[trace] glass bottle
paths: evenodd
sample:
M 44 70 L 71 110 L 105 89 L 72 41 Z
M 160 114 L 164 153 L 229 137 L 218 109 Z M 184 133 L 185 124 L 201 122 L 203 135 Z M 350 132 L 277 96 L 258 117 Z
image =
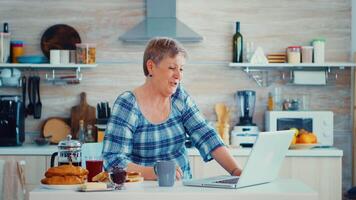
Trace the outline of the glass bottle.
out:
M 240 23 L 238 20 L 236 23 L 236 31 L 233 37 L 233 62 L 236 63 L 242 63 L 243 61 L 243 38 L 240 32 Z
M 274 109 L 274 105 L 273 96 L 271 92 L 269 92 L 268 97 L 267 107 L 268 111 L 273 111 Z
M 85 142 L 95 142 L 95 140 L 92 129 L 93 129 L 93 126 L 89 124 L 87 126 L 87 131 L 86 138 Z
M 84 120 L 80 120 L 79 123 L 79 131 L 78 136 L 79 140 L 83 145 L 85 142 L 85 135 L 84 124 Z

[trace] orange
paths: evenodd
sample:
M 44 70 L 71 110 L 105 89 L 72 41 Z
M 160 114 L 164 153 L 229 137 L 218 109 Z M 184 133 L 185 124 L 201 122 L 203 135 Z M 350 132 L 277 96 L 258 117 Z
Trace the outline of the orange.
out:
M 299 143 L 308 144 L 317 143 L 317 138 L 315 134 L 311 133 L 300 133 L 298 137 L 296 142 Z

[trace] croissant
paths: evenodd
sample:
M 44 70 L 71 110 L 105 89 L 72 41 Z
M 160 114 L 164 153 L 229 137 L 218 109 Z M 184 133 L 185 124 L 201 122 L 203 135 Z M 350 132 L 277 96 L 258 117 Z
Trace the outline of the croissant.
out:
M 85 182 L 85 179 L 78 176 L 53 176 L 49 178 L 47 177 L 41 180 L 41 183 L 45 184 L 54 185 L 66 185 L 81 184 Z
M 92 178 L 92 181 L 97 182 L 108 182 L 109 180 L 109 176 L 108 172 L 102 171 L 104 172 L 102 172 L 98 174 Z
M 49 168 L 45 174 L 45 177 L 49 178 L 55 176 L 84 176 L 88 174 L 88 170 L 87 170 L 83 168 L 71 165 L 61 165 L 61 166 Z

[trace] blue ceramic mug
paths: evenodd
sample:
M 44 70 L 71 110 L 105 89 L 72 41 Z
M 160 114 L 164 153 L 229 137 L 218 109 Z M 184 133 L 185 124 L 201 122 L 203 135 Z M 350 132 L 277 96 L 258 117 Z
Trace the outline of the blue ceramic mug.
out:
M 158 183 L 160 187 L 170 187 L 174 185 L 176 173 L 176 164 L 174 160 L 168 160 L 166 161 L 157 161 L 155 165 L 154 164 L 154 169 L 158 179 Z

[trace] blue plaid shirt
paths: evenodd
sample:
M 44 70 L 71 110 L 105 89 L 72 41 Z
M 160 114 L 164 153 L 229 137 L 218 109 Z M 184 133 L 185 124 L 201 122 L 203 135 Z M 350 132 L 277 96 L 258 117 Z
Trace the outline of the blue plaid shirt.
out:
M 180 85 L 171 97 L 171 111 L 167 120 L 159 124 L 152 124 L 144 117 L 139 108 L 136 98 L 132 92 L 123 92 L 117 99 L 113 107 L 112 115 L 107 125 L 104 141 L 103 155 L 105 168 L 109 169 L 115 166 L 126 168 L 128 163 L 132 162 L 144 166 L 153 166 L 159 160 L 174 160 L 179 165 L 183 172 L 183 178 L 187 179 L 192 177 L 191 170 L 185 145 L 187 135 L 189 135 L 193 145 L 198 149 L 205 162 L 212 159 L 211 152 L 218 147 L 225 145 L 216 132 L 207 122 L 199 111 L 197 107 L 188 94 L 187 94 Z

